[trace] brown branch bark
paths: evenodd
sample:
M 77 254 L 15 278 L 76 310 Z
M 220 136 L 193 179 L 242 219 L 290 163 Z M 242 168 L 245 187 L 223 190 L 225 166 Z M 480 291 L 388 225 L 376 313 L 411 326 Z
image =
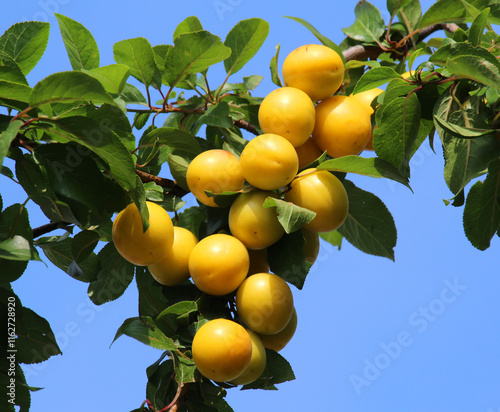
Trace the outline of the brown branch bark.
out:
M 376 46 L 369 46 L 357 45 L 349 48 L 343 51 L 343 54 L 346 61 L 357 60 L 376 59 L 380 54 L 384 52 L 380 47 Z M 421 30 L 418 34 L 418 42 L 422 41 L 430 35 L 438 31 L 443 30 L 453 33 L 458 29 L 458 25 L 451 23 L 445 23 L 441 24 L 437 24 L 426 27 Z M 403 46 L 407 48 L 407 45 Z
M 33 238 L 36 238 L 53 231 L 59 229 L 64 229 L 69 226 L 71 225 L 71 223 L 63 222 L 51 222 L 49 223 L 33 229 L 32 228 Z
M 184 189 L 178 185 L 175 181 L 157 176 L 138 170 L 136 170 L 136 173 L 140 178 L 143 183 L 153 182 L 157 184 L 163 188 L 168 190 L 172 194 L 181 197 L 185 196 L 189 192 Z
M 235 126 L 241 129 L 243 129 L 255 135 L 259 135 L 259 133 L 256 128 L 256 127 L 251 124 L 247 121 L 242 119 L 238 120 L 235 120 L 233 123 Z

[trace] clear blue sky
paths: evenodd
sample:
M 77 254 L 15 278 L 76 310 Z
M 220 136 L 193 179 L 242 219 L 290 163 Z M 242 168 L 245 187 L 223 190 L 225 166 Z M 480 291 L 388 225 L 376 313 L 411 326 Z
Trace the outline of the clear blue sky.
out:
M 294 339 L 282 352 L 294 369 L 297 379 L 279 386 L 279 391 L 229 391 L 228 400 L 236 412 L 256 411 L 429 412 L 500 412 L 499 380 L 500 316 L 498 255 L 499 239 L 495 238 L 490 249 L 484 252 L 476 251 L 465 238 L 462 227 L 462 209 L 444 205 L 443 199 L 452 197 L 442 178 L 443 158 L 438 143 L 434 154 L 425 142 L 411 162 L 413 193 L 402 185 L 363 177 L 351 177 L 359 187 L 376 193 L 386 204 L 394 216 L 398 230 L 396 261 L 365 255 L 345 242 L 340 252 L 325 243 L 302 291 L 293 290 L 300 324 Z M 49 320 L 64 354 L 38 365 L 24 367 L 29 385 L 46 388 L 32 395 L 32 411 L 129 411 L 140 406 L 145 397 L 146 369 L 162 353 L 124 336 L 110 346 L 116 330 L 126 318 L 137 316 L 137 292 L 134 282 L 120 299 L 99 307 L 93 306 L 86 293 L 87 287 L 50 265 L 32 261 L 27 272 L 13 285 L 23 304 Z M 266 77 L 255 93 L 263 97 L 276 87 L 270 82 L 269 63 L 277 44 L 281 44 L 282 57 L 300 45 L 317 41 L 308 31 L 282 15 L 301 16 L 337 43 L 344 37 L 340 29 L 354 22 L 354 2 L 313 1 L 205 0 L 158 2 L 49 0 L 29 1 L 4 5 L 0 25 L 2 32 L 14 23 L 26 20 L 43 20 L 52 23 L 49 46 L 38 67 L 28 76 L 31 85 L 53 72 L 71 69 L 53 12 L 61 13 L 82 23 L 93 33 L 100 49 L 102 65 L 113 63 L 112 46 L 116 41 L 141 36 L 156 44 L 169 43 L 175 26 L 187 16 L 197 15 L 206 29 L 223 38 L 240 19 L 259 17 L 270 22 L 270 34 L 261 51 L 233 80 L 238 82 L 243 75 L 260 74 Z M 7 179 L 0 175 L 0 189 L 5 205 L 25 201 L 25 196 Z M 48 222 L 30 203 L 32 227 Z M 384 10 L 386 1 L 378 0 L 371 3 Z M 424 11 L 433 2 L 421 1 Z M 212 84 L 217 82 L 218 72 L 214 70 Z M 388 13 L 381 11 L 387 22 Z

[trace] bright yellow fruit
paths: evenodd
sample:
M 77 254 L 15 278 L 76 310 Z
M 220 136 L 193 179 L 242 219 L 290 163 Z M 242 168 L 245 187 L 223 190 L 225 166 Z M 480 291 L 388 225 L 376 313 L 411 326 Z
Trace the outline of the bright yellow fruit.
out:
M 305 241 L 304 248 L 305 256 L 305 260 L 309 262 L 312 266 L 316 260 L 318 256 L 320 248 L 319 233 L 315 232 L 302 228 L 302 233 Z
M 252 341 L 252 353 L 250 362 L 242 374 L 229 382 L 236 385 L 245 385 L 251 383 L 260 378 L 264 371 L 266 367 L 267 356 L 266 355 L 266 351 L 261 339 L 257 334 L 250 330 L 248 330 Z
M 349 96 L 335 95 L 323 101 L 316 106 L 316 121 L 314 130 L 312 136 L 316 144 L 322 151 L 326 151 L 329 156 L 337 158 L 348 155 L 356 155 L 362 152 L 362 151 L 370 139 L 372 128 L 370 116 L 362 105 L 354 99 L 347 97 Z
M 290 142 L 283 137 L 275 134 L 265 133 L 254 138 L 246 145 L 241 154 L 240 162 L 244 178 L 252 185 L 257 188 L 264 190 L 273 190 L 281 188 L 287 185 L 295 176 L 298 170 L 298 157 L 294 147 Z
M 208 294 L 219 296 L 228 294 L 236 290 L 246 277 L 249 269 L 249 255 L 247 249 L 243 243 L 235 237 L 225 234 L 213 234 L 202 239 L 193 249 L 190 255 L 188 264 L 191 277 L 195 285 L 202 291 Z
M 344 66 L 341 57 L 333 50 L 327 46 L 315 44 L 308 44 L 300 47 L 292 51 L 283 62 L 282 73 L 285 86 L 294 87 L 304 91 L 314 101 L 320 101 L 332 95 L 339 89 L 342 84 L 344 76 Z
M 278 352 L 284 348 L 294 336 L 297 326 L 298 321 L 297 314 L 295 308 L 294 308 L 292 316 L 290 320 L 286 326 L 283 330 L 275 334 L 269 335 L 260 334 L 259 336 L 265 348 L 267 348 Z
M 186 178 L 189 189 L 200 202 L 208 206 L 218 207 L 213 198 L 206 195 L 205 191 L 210 191 L 214 193 L 221 193 L 225 191 L 237 191 L 242 189 L 244 184 L 244 179 L 239 160 L 235 155 L 225 150 L 217 149 L 213 149 L 204 152 L 195 157 L 189 165 L 186 174 Z
M 346 191 L 343 185 L 338 178 L 328 171 L 319 171 L 315 169 L 306 169 L 298 175 L 291 184 L 291 189 L 285 193 L 285 200 L 293 203 L 297 205 L 316 212 L 315 218 L 309 223 L 302 226 L 306 229 L 317 232 L 328 232 L 336 229 L 341 226 L 347 217 L 349 205 Z
M 196 237 L 190 230 L 178 226 L 174 226 L 174 239 L 173 246 L 167 251 L 165 256 L 159 261 L 148 266 L 149 271 L 156 281 L 167 286 L 171 286 L 179 284 L 185 281 L 190 277 L 188 265 L 189 257 L 193 248 L 198 242 Z
M 310 136 L 313 130 L 315 121 L 315 108 L 313 103 L 309 96 L 301 90 L 291 87 L 282 87 L 271 92 L 264 98 L 260 106 L 258 114 L 259 123 L 263 132 L 277 134 L 285 138 L 295 147 L 297 147 L 305 143 Z
M 374 112 L 372 105 L 373 100 L 385 91 L 377 87 L 351 96 L 353 98 L 363 105 L 363 106 L 371 117 Z M 374 150 L 373 145 L 373 129 L 369 140 L 364 149 L 364 150 L 368 150 L 372 151 Z
M 147 207 L 149 214 L 149 228 L 144 233 L 141 217 L 137 206 L 133 203 L 130 204 L 117 215 L 113 223 L 112 232 L 113 241 L 116 248 L 120 255 L 128 261 L 136 265 L 145 266 L 152 264 L 162 259 L 172 246 L 174 239 L 174 231 L 172 221 L 166 210 L 157 204 L 152 202 L 146 202 Z
M 286 281 L 274 274 L 266 273 L 258 273 L 248 277 L 239 287 L 236 294 L 236 308 L 239 315 L 245 324 L 254 331 L 260 334 L 272 334 L 277 333 L 285 328 L 291 318 L 294 306 L 292 293 Z
M 249 192 L 240 194 L 233 202 L 230 209 L 228 220 L 231 233 L 244 244 L 249 249 L 263 249 L 269 247 L 280 239 L 285 232 L 283 227 L 278 220 L 275 207 L 266 208 L 262 206 L 267 197 L 278 198 L 274 192 L 257 190 L 253 190 Z
M 309 138 L 304 144 L 300 146 L 295 148 L 298 156 L 299 162 L 299 170 L 309 165 L 319 158 L 323 153 L 312 138 Z
M 218 382 L 228 381 L 236 378 L 243 373 L 251 361 L 252 355 L 252 340 L 250 335 L 244 327 L 234 321 L 226 319 L 215 319 L 209 321 L 201 326 L 195 334 L 192 345 L 192 354 L 196 367 L 203 376 Z

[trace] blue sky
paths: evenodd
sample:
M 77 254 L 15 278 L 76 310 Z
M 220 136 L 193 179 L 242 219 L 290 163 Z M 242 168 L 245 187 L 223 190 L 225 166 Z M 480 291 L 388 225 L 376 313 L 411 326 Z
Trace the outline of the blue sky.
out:
M 499 380 L 500 316 L 498 255 L 499 239 L 495 237 L 489 250 L 481 252 L 472 247 L 463 233 L 461 208 L 446 207 L 443 200 L 452 197 L 442 178 L 443 158 L 437 143 L 435 154 L 426 142 L 411 161 L 413 193 L 400 184 L 363 177 L 351 177 L 355 184 L 380 196 L 393 215 L 399 232 L 395 262 L 364 254 L 345 242 L 340 252 L 323 242 L 320 255 L 301 291 L 293 289 L 299 323 L 295 338 L 282 352 L 295 370 L 296 380 L 279 386 L 279 391 L 229 391 L 228 400 L 236 412 L 259 411 L 269 412 L 280 411 L 405 412 L 500 411 Z M 137 291 L 133 283 L 118 301 L 96 307 L 86 295 L 87 285 L 76 281 L 53 266 L 33 261 L 28 270 L 13 286 L 23 304 L 49 320 L 64 354 L 38 365 L 29 365 L 24 368 L 29 385 L 46 388 L 32 395 L 32 412 L 68 409 L 74 411 L 100 410 L 129 411 L 140 406 L 145 397 L 146 368 L 162 354 L 127 337 L 120 338 L 110 347 L 116 330 L 126 318 L 137 316 Z M 283 57 L 296 47 L 317 41 L 307 30 L 282 15 L 302 17 L 337 43 L 344 39 L 341 29 L 353 23 L 355 2 L 231 0 L 194 0 L 189 2 L 40 0 L 23 2 L 23 7 L 5 7 L 0 21 L 0 31 L 21 20 L 43 20 L 52 23 L 49 46 L 39 65 L 28 77 L 31 85 L 53 72 L 71 69 L 53 12 L 57 12 L 81 22 L 92 32 L 100 49 L 102 65 L 113 63 L 112 46 L 116 41 L 141 36 L 147 38 L 151 44 L 169 43 L 175 26 L 187 16 L 197 15 L 206 29 L 223 38 L 239 20 L 258 16 L 270 22 L 270 34 L 259 54 L 232 80 L 253 74 L 266 76 L 254 94 L 264 96 L 275 88 L 270 79 L 269 63 L 279 43 Z M 25 201 L 25 196 L 7 179 L 0 175 L 0 190 L 5 205 Z M 29 203 L 32 227 L 47 223 L 46 219 Z M 386 21 L 385 1 L 371 1 L 381 10 Z M 214 85 L 222 73 L 210 69 Z M 424 11 L 434 2 L 421 1 Z

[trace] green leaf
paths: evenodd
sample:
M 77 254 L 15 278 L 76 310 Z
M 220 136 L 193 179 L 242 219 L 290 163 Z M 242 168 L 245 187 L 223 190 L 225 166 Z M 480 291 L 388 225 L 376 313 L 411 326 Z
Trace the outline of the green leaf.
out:
M 342 243 L 343 237 L 338 230 L 333 230 L 335 231 L 320 233 L 319 235 L 322 239 L 329 243 L 333 246 L 338 248 L 338 250 L 341 250 Z
M 461 0 L 439 0 L 432 4 L 422 17 L 419 24 L 420 29 L 436 24 L 455 22 L 460 22 L 464 20 L 466 14 L 464 5 Z
M 243 81 L 245 86 L 248 90 L 254 90 L 261 82 L 264 78 L 263 76 L 259 75 L 250 75 L 252 76 L 243 77 Z
M 414 0 L 406 1 L 401 1 L 402 7 L 397 13 L 398 20 L 404 24 L 407 30 L 408 34 L 415 32 L 418 27 L 419 22 L 422 15 L 422 9 L 419 0 Z M 416 40 L 414 35 L 412 39 Z
M 101 67 L 86 71 L 84 72 L 100 81 L 105 90 L 109 93 L 120 94 L 124 88 L 126 81 L 130 75 L 130 71 L 128 67 L 124 65 L 118 64 L 113 64 Z
M 276 47 L 276 52 L 275 56 L 273 56 L 270 63 L 271 79 L 274 84 L 279 87 L 282 87 L 283 85 L 279 75 L 278 61 L 280 49 L 280 45 L 279 43 Z
M 394 260 L 394 250 L 397 240 L 397 233 L 395 224 L 392 215 L 382 201 L 374 194 L 358 188 L 351 182 L 345 179 L 344 183 L 349 199 L 349 213 L 344 223 L 338 230 L 347 241 L 360 250 L 366 253 L 387 258 Z
M 385 24 L 379 10 L 373 5 L 367 1 L 359 1 L 356 5 L 354 10 L 356 18 L 355 22 L 350 27 L 341 29 L 344 33 L 351 38 L 363 42 L 378 44 L 381 36 L 384 34 Z
M 288 361 L 278 353 L 272 350 L 266 349 L 266 368 L 262 376 L 255 381 L 242 387 L 243 390 L 250 389 L 277 389 L 274 385 L 285 382 L 290 381 L 295 379 L 295 375 Z
M 130 74 L 147 87 L 151 85 L 158 71 L 155 60 L 153 50 L 148 40 L 144 38 L 140 37 L 121 41 L 114 44 L 113 49 L 115 63 L 126 65 L 130 70 Z
M 90 230 L 84 230 L 75 235 L 71 244 L 71 250 L 73 258 L 76 263 L 80 263 L 89 257 L 93 251 L 100 239 L 99 234 L 94 231 Z
M 0 259 L 12 260 L 21 261 L 25 261 L 33 259 L 34 257 L 30 243 L 27 239 L 23 237 L 18 235 L 11 236 L 13 237 L 0 241 Z
M 229 115 L 230 111 L 228 103 L 226 101 L 222 101 L 218 103 L 209 107 L 202 116 L 199 117 L 198 122 L 200 123 L 218 127 L 222 127 L 229 128 L 233 126 L 233 122 Z
M 135 104 L 143 105 L 147 106 L 147 100 L 137 87 L 126 82 L 121 93 L 120 92 L 120 97 L 125 103 L 130 105 Z
M 293 203 L 271 197 L 267 197 L 263 205 L 264 208 L 276 207 L 276 211 L 279 221 L 285 230 L 286 233 L 291 233 L 301 229 L 303 224 L 306 224 L 312 221 L 316 215 L 316 213 L 307 209 L 294 205 Z
M 237 72 L 257 53 L 267 37 L 269 32 L 269 24 L 264 20 L 257 18 L 252 18 L 245 20 L 239 21 L 228 33 L 224 43 L 225 46 L 231 49 L 231 54 L 224 62 L 225 69 L 228 76 Z
M 500 160 L 496 159 L 490 163 L 487 176 L 483 182 L 479 181 L 474 184 L 470 189 L 465 204 L 463 219 L 464 230 L 467 237 L 474 247 L 480 250 L 486 250 L 490 245 L 490 241 L 497 231 L 500 224 Z
M 207 69 L 212 65 L 221 62 L 228 58 L 231 53 L 231 49 L 227 47 L 221 42 L 220 38 L 206 31 L 199 31 L 195 32 L 181 34 L 174 39 L 174 46 L 167 55 L 165 61 L 165 76 L 168 83 L 172 87 L 180 81 L 186 74 L 198 73 Z
M 176 382 L 177 380 L 178 385 L 191 382 L 195 382 L 196 378 L 195 374 L 197 369 L 194 361 L 185 357 L 179 356 L 175 353 L 173 357 L 175 376 Z
M 181 301 L 167 307 L 157 316 L 156 321 L 157 321 L 166 316 L 173 315 L 177 317 L 184 317 L 189 314 L 198 310 L 198 306 L 196 302 L 192 301 Z
M 490 10 L 489 8 L 486 8 L 476 17 L 470 27 L 469 32 L 469 41 L 473 47 L 478 47 L 481 43 L 483 33 L 488 23 L 488 18 Z
M 174 31 L 173 36 L 173 40 L 175 40 L 175 38 L 181 34 L 194 32 L 203 30 L 203 27 L 198 17 L 194 16 L 190 16 L 185 19 L 178 25 Z
M 495 88 L 500 88 L 500 65 L 498 62 L 492 63 L 484 59 L 473 56 L 458 56 L 447 60 L 446 68 L 457 77 L 470 79 Z
M 10 56 L 18 65 L 21 69 L 24 75 L 27 75 L 36 65 L 44 53 L 49 39 L 49 23 L 29 21 L 25 22 L 17 23 L 10 27 L 0 38 L 0 51 Z
M 30 96 L 29 102 L 31 107 L 35 107 L 50 103 L 65 103 L 87 101 L 95 104 L 102 103 L 116 104 L 99 81 L 93 77 L 86 73 L 77 71 L 68 71 L 53 74 L 40 81 L 34 86 Z
M 376 178 L 387 178 L 398 182 L 406 186 L 411 189 L 408 178 L 400 175 L 397 169 L 391 164 L 381 158 L 375 157 L 366 158 L 352 155 L 334 159 L 331 159 L 321 163 L 317 167 L 318 170 L 327 170 L 333 172 L 338 172 L 353 173 Z
M 312 25 L 310 23 L 299 17 L 283 16 L 299 23 L 309 30 L 322 44 L 334 50 L 341 58 L 345 65 L 345 59 L 343 55 L 342 51 L 338 45 L 330 39 L 323 35 Z
M 413 149 L 414 144 L 418 135 L 419 125 L 421 118 L 421 110 L 419 100 L 415 93 L 406 97 L 398 97 L 391 100 L 386 104 L 387 96 L 384 100 L 384 104 L 379 107 L 380 119 L 377 116 L 377 123 L 378 127 L 374 129 L 374 136 L 373 143 L 376 154 L 384 160 L 390 163 L 397 168 L 399 174 L 404 177 L 409 177 L 410 173 L 410 168 L 409 163 Z
M 0 133 L 0 165 L 2 165 L 4 158 L 8 154 L 10 147 L 11 142 L 15 139 L 23 124 L 22 120 L 16 120 L 9 123 L 8 128 Z
M 268 261 L 271 271 L 298 288 L 302 289 L 307 275 L 312 265 L 305 258 L 305 253 L 304 248 L 305 240 L 301 230 L 289 234 L 285 234 L 280 240 L 268 248 Z
M 398 11 L 399 11 L 410 3 L 411 3 L 412 0 L 387 0 L 387 9 L 391 16 L 395 16 Z
M 494 133 L 491 129 L 472 129 L 468 128 L 455 124 L 449 122 L 437 116 L 434 116 L 434 120 L 439 123 L 439 125 L 449 133 L 457 137 L 466 138 L 474 138 Z
M 0 80 L 0 99 L 6 99 L 24 103 L 28 103 L 32 90 L 29 86 L 5 80 Z
M 23 363 L 30 364 L 43 362 L 53 356 L 62 354 L 50 325 L 45 318 L 41 317 L 32 310 L 23 306 L 16 311 L 16 332 L 18 336 L 16 340 L 16 348 L 17 352 L 16 356 L 18 363 Z
M 15 83 L 22 84 L 22 85 L 29 86 L 28 82 L 25 76 L 22 72 L 19 66 L 11 57 L 4 53 L 0 51 L 0 79 Z
M 96 41 L 88 29 L 87 29 L 80 23 L 70 18 L 57 13 L 55 13 L 56 18 L 57 18 L 63 41 L 65 45 L 71 65 L 74 71 L 84 69 L 91 70 L 99 67 L 99 52 Z
M 157 326 L 151 317 L 144 316 L 142 317 L 130 318 L 124 321 L 124 322 L 117 331 L 112 343 L 114 343 L 121 335 L 126 335 L 154 348 L 164 350 L 176 350 L 176 346 L 173 340 L 165 336 Z
M 402 76 L 393 69 L 389 67 L 376 67 L 369 70 L 364 74 L 361 77 L 358 81 L 355 87 L 353 94 L 355 94 L 372 89 L 378 87 L 387 83 L 392 79 L 398 79 Z
M 139 294 L 139 316 L 146 316 L 155 317 L 168 306 L 168 299 L 162 292 L 162 285 L 155 280 L 149 272 L 146 267 L 138 267 L 136 269 L 136 281 Z
M 94 304 L 99 305 L 112 301 L 120 297 L 125 291 L 134 278 L 134 266 L 123 258 L 117 251 L 113 243 L 109 243 L 99 252 L 98 257 L 101 265 L 101 269 L 97 275 L 97 279 L 89 284 L 88 291 L 88 296 Z

